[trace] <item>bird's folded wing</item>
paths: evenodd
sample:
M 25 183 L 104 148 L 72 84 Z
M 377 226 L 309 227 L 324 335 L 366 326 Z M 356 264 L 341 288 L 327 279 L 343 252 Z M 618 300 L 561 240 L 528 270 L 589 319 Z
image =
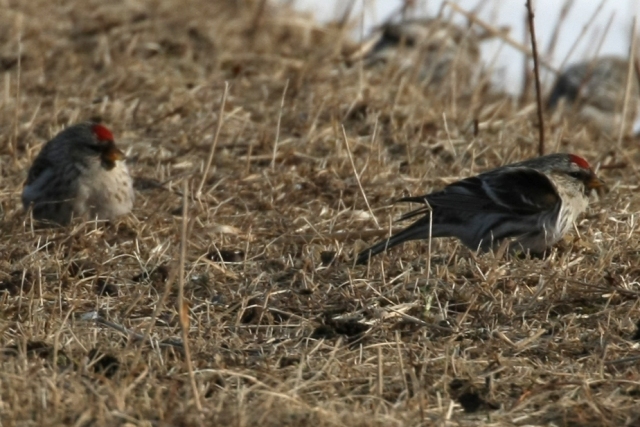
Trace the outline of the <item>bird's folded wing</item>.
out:
M 30 185 L 36 181 L 44 172 L 50 170 L 54 166 L 52 162 L 45 156 L 39 154 L 34 161 L 29 171 L 27 179 L 25 185 Z
M 435 210 L 446 210 L 471 211 L 478 213 L 497 213 L 506 212 L 522 214 L 534 214 L 552 209 L 559 202 L 559 196 L 551 180 L 542 173 L 530 168 L 512 168 L 495 170 L 451 184 L 440 191 L 422 196 L 399 199 L 398 202 L 411 202 L 428 204 L 428 206 L 410 212 L 402 216 L 400 220 L 408 219 L 421 214 L 430 212 L 429 206 Z

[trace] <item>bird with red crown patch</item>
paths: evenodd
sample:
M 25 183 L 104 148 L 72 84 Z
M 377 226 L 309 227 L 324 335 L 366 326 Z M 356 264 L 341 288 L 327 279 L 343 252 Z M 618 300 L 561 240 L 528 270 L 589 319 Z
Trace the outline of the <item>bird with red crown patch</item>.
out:
M 540 254 L 558 241 L 567 233 L 578 216 L 586 210 L 591 191 L 603 192 L 605 188 L 604 182 L 596 176 L 588 162 L 582 157 L 572 154 L 551 154 L 504 166 L 453 183 L 440 190 L 423 196 L 402 198 L 400 202 L 423 203 L 425 207 L 406 213 L 400 220 L 421 216 L 418 220 L 403 230 L 363 251 L 357 256 L 356 264 L 366 263 L 370 257 L 406 241 L 442 237 L 455 237 L 472 250 L 490 250 L 508 239 L 511 249 Z
M 31 166 L 22 194 L 22 201 L 25 209 L 31 208 L 34 220 L 64 225 L 69 223 L 73 217 L 83 217 L 112 220 L 131 211 L 134 199 L 132 180 L 124 160 L 126 156 L 115 144 L 112 132 L 100 123 L 84 122 L 66 128 L 45 144 Z

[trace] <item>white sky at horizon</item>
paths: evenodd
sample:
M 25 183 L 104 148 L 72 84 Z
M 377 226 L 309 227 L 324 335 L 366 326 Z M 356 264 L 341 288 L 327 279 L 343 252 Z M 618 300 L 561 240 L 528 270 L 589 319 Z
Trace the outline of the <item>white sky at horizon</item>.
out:
M 568 55 L 568 63 L 591 58 L 596 54 L 597 46 L 603 41 L 598 55 L 628 55 L 634 16 L 640 15 L 640 0 L 575 0 L 561 28 L 554 54 L 549 60 L 555 67 L 559 67 Z M 479 18 L 497 27 L 507 26 L 511 28 L 509 36 L 517 41 L 524 43 L 524 27 L 526 15 L 525 0 L 458 0 L 453 2 L 468 11 L 477 10 Z M 485 65 L 494 64 L 495 81 L 508 91 L 516 93 L 520 91 L 523 72 L 523 57 L 521 52 L 499 40 L 482 42 L 482 54 Z M 565 1 L 561 0 L 534 0 L 535 26 L 539 52 L 546 52 L 552 34 Z M 365 22 L 362 26 L 365 39 L 373 26 L 383 22 L 402 7 L 403 0 L 357 0 L 351 17 L 362 17 Z M 339 17 L 347 0 L 292 0 L 293 5 L 300 10 L 312 12 L 318 21 L 325 22 Z M 436 16 L 444 0 L 418 1 L 415 16 Z M 579 37 L 581 32 L 601 3 L 602 7 L 593 22 L 572 52 L 571 47 Z M 467 21 L 462 15 L 454 14 L 453 20 L 463 24 Z M 610 18 L 612 23 L 604 39 L 605 29 Z M 451 12 L 451 8 L 445 8 L 445 17 Z M 360 34 L 355 35 L 356 40 L 360 38 Z M 640 22 L 636 30 L 640 32 Z

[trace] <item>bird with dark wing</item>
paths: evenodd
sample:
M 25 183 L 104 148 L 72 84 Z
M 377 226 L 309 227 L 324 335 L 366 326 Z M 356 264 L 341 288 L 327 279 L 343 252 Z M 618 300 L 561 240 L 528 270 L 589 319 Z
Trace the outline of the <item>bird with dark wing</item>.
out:
M 359 253 L 356 264 L 364 264 L 373 256 L 406 241 L 444 237 L 457 237 L 465 245 L 473 250 L 487 251 L 498 246 L 507 238 L 511 241 L 510 248 L 532 253 L 541 253 L 561 239 L 581 213 L 586 210 L 592 189 L 601 192 L 606 188 L 604 182 L 597 177 L 586 160 L 574 154 L 551 154 L 504 166 L 453 183 L 440 190 L 423 196 L 402 198 L 400 202 L 421 203 L 425 206 L 401 216 L 400 221 L 419 217 L 415 222 L 403 230 Z
M 31 166 L 22 194 L 22 201 L 25 209 L 32 209 L 33 218 L 40 221 L 63 225 L 68 224 L 73 217 L 83 217 L 105 219 L 114 219 L 131 211 L 134 199 L 132 180 L 125 162 L 125 155 L 115 144 L 111 131 L 100 123 L 84 122 L 67 127 L 44 145 Z

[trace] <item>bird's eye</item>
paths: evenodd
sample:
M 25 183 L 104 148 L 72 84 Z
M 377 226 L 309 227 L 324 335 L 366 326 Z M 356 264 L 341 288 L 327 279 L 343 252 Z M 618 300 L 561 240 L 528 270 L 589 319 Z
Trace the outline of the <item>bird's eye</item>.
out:
M 569 176 L 570 176 L 576 179 L 583 180 L 585 177 L 585 175 L 583 171 L 572 171 L 574 172 L 569 172 Z

